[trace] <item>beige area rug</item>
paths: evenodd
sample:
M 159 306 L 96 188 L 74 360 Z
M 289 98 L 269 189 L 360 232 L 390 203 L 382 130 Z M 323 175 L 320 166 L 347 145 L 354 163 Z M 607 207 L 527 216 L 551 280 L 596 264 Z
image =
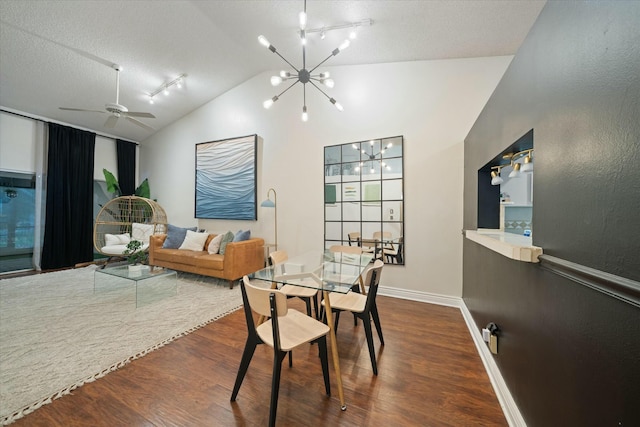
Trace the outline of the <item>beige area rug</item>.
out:
M 238 309 L 242 303 L 239 285 L 230 290 L 226 281 L 184 273 L 178 273 L 177 285 L 168 296 L 136 308 L 135 286 L 119 287 L 108 291 L 94 290 L 95 265 L 85 268 L 30 276 L 26 277 L 0 280 L 0 423 L 5 425 L 66 394 L 87 382 L 91 382 L 168 343 Z

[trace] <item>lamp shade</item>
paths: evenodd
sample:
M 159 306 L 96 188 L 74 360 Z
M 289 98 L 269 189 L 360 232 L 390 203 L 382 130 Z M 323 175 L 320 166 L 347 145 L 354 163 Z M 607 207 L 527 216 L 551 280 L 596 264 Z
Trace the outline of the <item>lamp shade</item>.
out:
M 261 207 L 275 208 L 275 202 L 270 199 L 266 199 L 268 200 L 264 200 L 261 204 Z
M 521 170 L 521 172 L 529 173 L 533 172 L 533 164 L 532 160 L 530 156 L 526 156 L 524 159 L 524 162 L 520 170 Z

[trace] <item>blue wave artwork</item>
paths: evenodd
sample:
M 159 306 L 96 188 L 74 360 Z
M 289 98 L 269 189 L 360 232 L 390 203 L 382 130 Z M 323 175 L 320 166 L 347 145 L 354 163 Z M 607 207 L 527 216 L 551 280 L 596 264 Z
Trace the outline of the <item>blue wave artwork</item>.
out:
M 252 135 L 247 137 L 196 144 L 196 177 L 195 214 L 196 218 L 217 219 L 257 220 L 256 199 L 256 147 L 257 135 Z

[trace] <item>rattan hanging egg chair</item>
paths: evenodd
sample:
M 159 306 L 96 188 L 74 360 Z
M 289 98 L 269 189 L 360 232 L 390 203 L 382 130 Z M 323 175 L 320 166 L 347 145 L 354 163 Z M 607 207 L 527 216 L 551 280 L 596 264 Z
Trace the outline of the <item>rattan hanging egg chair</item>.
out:
M 136 196 L 123 196 L 114 198 L 105 204 L 97 215 L 94 227 L 94 246 L 97 252 L 108 257 L 107 263 L 114 258 L 121 258 L 128 242 L 132 240 L 138 240 L 143 242 L 142 251 L 148 248 L 150 234 L 167 233 L 167 217 L 163 208 L 156 202 L 150 199 Z

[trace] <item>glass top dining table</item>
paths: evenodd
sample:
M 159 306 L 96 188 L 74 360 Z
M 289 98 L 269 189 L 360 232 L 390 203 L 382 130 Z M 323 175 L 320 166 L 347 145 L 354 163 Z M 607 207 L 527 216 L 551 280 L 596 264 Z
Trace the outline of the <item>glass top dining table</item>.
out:
M 251 275 L 252 283 L 257 285 L 261 282 L 274 289 L 280 285 L 290 285 L 317 289 L 323 293 L 325 308 L 325 314 L 330 333 L 331 350 L 334 368 L 337 379 L 338 392 L 342 411 L 346 410 L 336 337 L 334 327 L 333 315 L 330 303 L 329 292 L 346 293 L 360 280 L 360 276 L 372 260 L 374 255 L 370 253 L 355 254 L 328 250 L 307 252 L 290 258 L 285 262 L 259 270 Z
M 317 289 L 321 291 L 344 293 L 349 292 L 353 285 L 357 283 L 361 274 L 373 258 L 373 254 L 369 253 L 355 254 L 326 250 L 322 251 L 312 251 L 295 256 L 280 264 L 262 269 L 252 274 L 252 278 L 272 283 L 286 284 Z

